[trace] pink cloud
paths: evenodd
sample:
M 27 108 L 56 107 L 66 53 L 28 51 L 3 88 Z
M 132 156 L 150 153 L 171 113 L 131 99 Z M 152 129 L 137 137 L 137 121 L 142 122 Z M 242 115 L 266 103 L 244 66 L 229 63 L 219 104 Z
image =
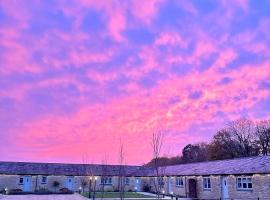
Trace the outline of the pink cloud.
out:
M 142 22 L 143 22 L 146 24 L 152 23 L 151 22 L 151 21 L 155 16 L 157 13 L 158 9 L 160 5 L 163 1 L 164 0 L 150 0 L 146 1 L 138 0 L 132 0 L 132 7 L 131 11 L 136 18 Z
M 181 47 L 186 48 L 187 46 L 187 42 L 179 35 L 181 34 L 176 33 L 172 33 L 164 32 L 162 33 L 161 33 L 159 37 L 155 40 L 155 44 L 158 45 L 179 45 Z

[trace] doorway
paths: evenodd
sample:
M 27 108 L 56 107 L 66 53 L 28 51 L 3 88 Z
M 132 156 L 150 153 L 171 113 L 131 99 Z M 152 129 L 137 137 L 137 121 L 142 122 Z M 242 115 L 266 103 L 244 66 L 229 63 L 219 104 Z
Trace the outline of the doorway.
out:
M 223 176 L 222 178 L 221 176 L 221 187 L 222 195 L 222 199 L 224 199 L 224 200 L 229 198 L 228 183 L 228 178 L 227 176 Z
M 26 192 L 31 192 L 32 182 L 32 177 L 30 176 L 24 176 L 23 179 L 23 191 Z
M 73 191 L 74 178 L 72 177 L 67 177 L 67 184 L 66 182 L 67 189 L 70 189 L 68 190 Z
M 195 179 L 189 179 L 188 183 L 189 187 L 188 186 L 189 190 L 189 197 L 192 198 L 197 198 L 197 183 Z

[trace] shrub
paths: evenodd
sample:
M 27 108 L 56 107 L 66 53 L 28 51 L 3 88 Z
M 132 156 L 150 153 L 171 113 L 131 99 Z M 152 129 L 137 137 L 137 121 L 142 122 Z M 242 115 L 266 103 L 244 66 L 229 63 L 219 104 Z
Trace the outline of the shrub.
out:
M 73 194 L 74 192 L 69 190 L 68 188 L 62 188 L 58 191 L 60 191 L 60 193 L 65 194 Z
M 18 194 L 22 194 L 23 193 L 22 189 L 10 189 L 9 191 L 8 189 L 8 194 L 14 195 Z

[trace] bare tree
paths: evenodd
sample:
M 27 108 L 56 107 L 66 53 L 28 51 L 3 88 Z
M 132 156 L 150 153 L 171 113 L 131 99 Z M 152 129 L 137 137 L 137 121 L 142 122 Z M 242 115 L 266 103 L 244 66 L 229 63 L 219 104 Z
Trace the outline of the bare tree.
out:
M 257 154 L 256 150 L 254 147 L 255 138 L 254 131 L 254 124 L 251 120 L 245 119 L 238 119 L 240 120 L 232 121 L 232 122 L 228 124 L 228 129 L 231 135 L 232 135 L 232 139 L 236 142 L 237 142 L 236 150 L 238 154 L 239 157 L 245 157 L 252 156 Z
M 101 190 L 101 199 L 105 198 L 104 197 L 105 188 L 105 184 L 104 181 L 106 177 L 108 174 L 108 170 L 107 159 L 107 155 L 105 155 L 102 161 L 102 169 L 100 170 L 102 170 L 101 174 L 102 172 L 101 177 L 101 185 L 102 183 L 101 187 L 102 185 Z
M 119 174 L 118 183 L 120 199 L 122 200 L 124 199 L 125 191 L 125 181 L 126 177 L 125 170 L 125 153 L 124 146 L 121 140 L 120 139 L 119 150 Z
M 159 165 L 159 160 L 163 144 L 164 134 L 164 132 L 160 130 L 158 130 L 153 132 L 151 140 L 151 144 L 153 153 L 153 167 L 155 176 L 153 180 L 153 184 L 157 195 L 157 199 L 160 199 L 161 197 L 162 189 L 164 185 L 164 182 L 162 174 L 162 170 L 164 170 L 164 167 L 161 168 Z
M 262 120 L 264 121 L 257 122 L 256 125 L 256 131 L 255 131 L 257 143 L 260 150 L 260 152 L 262 155 L 266 155 L 270 154 L 270 120 Z
M 82 176 L 80 182 L 81 180 L 81 186 L 83 191 L 84 193 L 84 191 L 87 187 L 88 185 L 88 197 L 91 198 L 91 194 L 93 189 L 93 183 L 94 179 L 92 171 L 92 167 L 90 166 L 89 159 L 87 153 L 85 153 L 84 155 L 83 153 L 82 159 L 83 165 L 83 169 L 85 176 Z

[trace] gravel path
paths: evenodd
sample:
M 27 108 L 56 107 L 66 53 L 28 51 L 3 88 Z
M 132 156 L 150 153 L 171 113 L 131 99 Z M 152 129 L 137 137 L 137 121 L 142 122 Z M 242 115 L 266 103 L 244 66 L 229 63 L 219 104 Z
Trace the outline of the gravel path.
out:
M 82 195 L 75 194 L 73 195 L 0 195 L 0 199 L 3 200 L 87 200 L 87 198 L 80 196 Z

